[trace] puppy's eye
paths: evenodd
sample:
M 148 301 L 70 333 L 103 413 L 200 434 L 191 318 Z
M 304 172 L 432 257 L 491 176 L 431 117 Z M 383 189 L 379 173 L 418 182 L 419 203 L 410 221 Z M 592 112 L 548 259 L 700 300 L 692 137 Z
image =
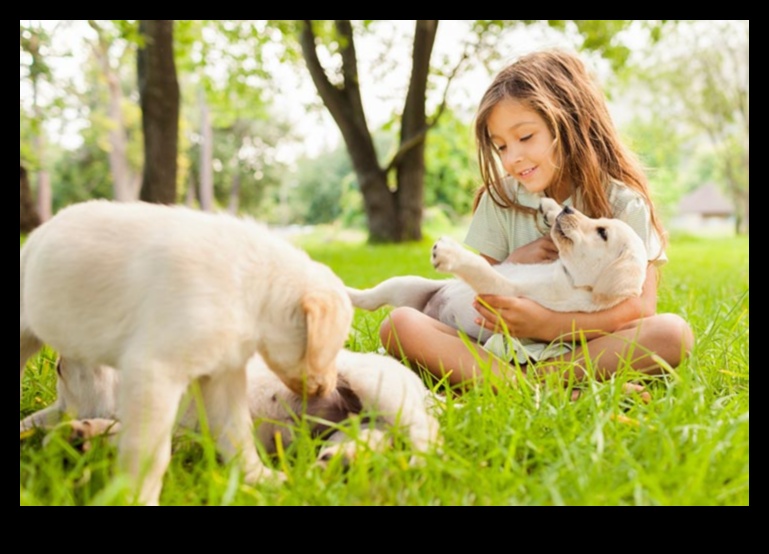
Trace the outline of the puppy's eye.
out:
M 598 226 L 597 231 L 599 235 L 604 241 L 608 241 L 608 233 L 606 228 L 604 227 L 599 227 Z

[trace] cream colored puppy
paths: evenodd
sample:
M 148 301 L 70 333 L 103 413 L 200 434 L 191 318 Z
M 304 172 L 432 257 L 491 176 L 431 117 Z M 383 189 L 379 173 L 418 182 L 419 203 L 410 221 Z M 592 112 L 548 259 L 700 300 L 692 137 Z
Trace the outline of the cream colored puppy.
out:
M 263 443 L 268 451 L 274 451 L 274 437 L 277 432 L 284 436 L 296 423 L 296 415 L 303 412 L 321 421 L 316 431 L 323 430 L 324 422 L 339 423 L 353 414 L 362 414 L 374 418 L 369 429 L 364 429 L 356 440 L 341 433 L 333 433 L 328 444 L 319 454 L 319 461 L 323 463 L 339 453 L 345 462 L 353 461 L 361 445 L 376 450 L 389 448 L 387 430 L 394 427 L 404 429 L 415 452 L 424 452 L 439 445 L 440 441 L 439 425 L 431 410 L 433 395 L 416 374 L 393 358 L 375 353 L 358 353 L 342 350 L 337 357 L 338 379 L 337 391 L 331 397 L 315 399 L 303 405 L 302 399 L 283 386 L 272 373 L 265 371 L 263 362 L 256 356 L 249 364 L 249 401 L 258 439 Z
M 492 266 L 483 258 L 467 250 L 450 238 L 441 238 L 432 249 L 432 263 L 438 271 L 455 274 L 461 280 L 434 280 L 413 276 L 391 278 L 370 289 L 362 290 L 347 288 L 354 306 L 372 311 L 384 305 L 413 307 L 478 339 L 482 330 L 475 322 L 478 313 L 472 308 L 473 298 L 478 294 L 527 297 L 552 310 L 564 312 L 592 312 L 607 309 L 629 297 L 641 295 L 648 259 L 644 243 L 631 227 L 621 220 L 604 218 L 597 219 L 589 218 L 571 207 L 561 208 L 553 199 L 543 198 L 541 208 L 547 224 L 551 226 L 551 236 L 559 251 L 559 258 L 553 262 L 538 264 L 518 264 L 507 262 Z
M 256 351 L 273 371 L 295 394 L 326 395 L 336 387 L 335 358 L 347 337 L 353 313 L 342 282 L 328 269 L 253 221 L 160 205 L 93 201 L 68 207 L 31 234 L 20 252 L 20 385 L 27 359 L 45 342 L 58 352 L 64 360 L 85 370 L 106 365 L 120 370 L 120 383 L 115 412 L 123 427 L 119 440 L 119 466 L 135 483 L 140 504 L 157 504 L 171 449 L 171 433 L 181 398 L 192 380 L 199 380 L 211 428 L 225 457 L 240 456 L 247 481 L 255 481 L 271 474 L 258 457 L 254 444 L 246 390 L 246 364 Z
M 268 367 L 259 354 L 252 357 L 247 366 L 247 394 L 250 416 L 254 423 L 256 436 L 268 453 L 275 453 L 277 435 L 285 446 L 292 441 L 297 422 L 305 415 L 311 432 L 316 435 L 323 434 L 327 442 L 318 455 L 319 463 L 324 464 L 338 455 L 343 463 L 352 463 L 361 447 L 381 451 L 390 447 L 389 429 L 396 428 L 403 429 L 415 453 L 424 452 L 440 444 L 439 425 L 431 410 L 431 393 L 415 373 L 391 357 L 372 353 L 357 353 L 342 349 L 336 357 L 338 376 L 336 388 L 326 396 L 307 398 L 290 390 Z M 22 435 L 37 428 L 51 429 L 68 417 L 65 424 L 72 428 L 74 437 L 86 440 L 102 434 L 114 435 L 120 430 L 116 409 L 121 373 L 107 366 L 91 368 L 61 358 L 57 366 L 57 399 L 52 405 L 20 421 L 20 431 Z M 373 419 L 356 436 L 350 437 L 336 426 L 354 415 Z M 193 403 L 181 418 L 181 424 L 188 428 L 197 428 L 198 409 Z

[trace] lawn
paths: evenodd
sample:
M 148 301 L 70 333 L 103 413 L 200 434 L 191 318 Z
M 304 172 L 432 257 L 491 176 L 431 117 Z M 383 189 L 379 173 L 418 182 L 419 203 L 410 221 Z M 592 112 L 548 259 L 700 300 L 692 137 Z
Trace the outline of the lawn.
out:
M 426 457 L 421 467 L 410 466 L 408 446 L 385 453 L 368 453 L 346 471 L 337 463 L 323 470 L 312 464 L 317 443 L 303 435 L 272 463 L 288 471 L 288 484 L 243 485 L 236 466 L 217 463 L 209 438 L 189 434 L 180 440 L 166 478 L 161 503 L 176 505 L 749 505 L 749 244 L 746 238 L 704 239 L 678 237 L 671 242 L 659 289 L 659 311 L 680 313 L 695 329 L 697 341 L 692 357 L 674 372 L 649 384 L 653 400 L 647 404 L 619 392 L 626 375 L 605 383 L 588 383 L 578 401 L 570 401 L 569 392 L 554 384 L 525 380 L 521 386 L 494 394 L 482 386 L 463 395 L 461 402 L 450 399 L 437 413 L 444 437 L 443 449 Z M 114 466 L 114 447 L 98 441 L 88 452 L 80 452 L 54 432 L 44 444 L 41 434 L 20 441 L 20 505 L 118 505 L 126 502 L 125 485 L 111 477 Z M 368 246 L 362 240 L 344 241 L 305 236 L 297 240 L 316 260 L 329 264 L 350 286 L 366 287 L 395 274 L 439 275 L 429 265 L 430 240 L 408 245 Z M 55 395 L 54 352 L 47 350 L 28 364 L 19 417 L 50 403 Z M 357 311 L 348 345 L 352 350 L 371 351 L 378 349 L 377 330 L 388 309 L 368 313 Z

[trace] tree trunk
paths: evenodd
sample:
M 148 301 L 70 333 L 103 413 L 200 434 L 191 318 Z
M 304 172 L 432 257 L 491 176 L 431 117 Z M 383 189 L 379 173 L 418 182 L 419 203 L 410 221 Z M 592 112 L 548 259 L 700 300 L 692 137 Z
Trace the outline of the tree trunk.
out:
M 27 173 L 24 167 L 20 165 L 20 233 L 29 233 L 41 223 L 40 217 L 36 209 L 34 199 L 33 201 Z
M 233 215 L 237 215 L 239 208 L 241 185 L 241 175 L 237 155 L 235 155 L 231 164 L 233 168 L 232 185 L 229 196 L 228 208 L 228 212 Z
M 46 142 L 41 130 L 35 139 L 36 151 L 40 165 L 37 172 L 37 210 L 42 223 L 47 221 L 53 216 L 53 204 L 50 174 L 47 168 L 47 161 Z
M 745 216 L 744 225 L 745 231 L 749 236 L 749 190 L 746 194 L 745 205 Z
M 210 112 L 202 88 L 199 94 L 200 116 L 200 132 L 202 141 L 200 147 L 200 192 L 199 194 L 202 211 L 212 212 L 214 208 L 213 147 L 213 132 L 211 121 Z
M 136 179 L 128 161 L 128 140 L 123 122 L 122 105 L 123 98 L 119 76 L 110 63 L 109 54 L 110 45 L 107 40 L 105 34 L 95 21 L 89 19 L 89 23 L 98 35 L 97 43 L 93 45 L 93 50 L 107 83 L 109 100 L 108 107 L 108 115 L 111 125 L 108 136 L 110 147 L 108 154 L 109 164 L 113 182 L 113 197 L 119 201 L 135 201 L 139 195 L 139 190 Z
M 27 45 L 27 49 L 32 58 L 32 64 L 30 71 L 33 99 L 33 111 L 37 129 L 33 140 L 35 153 L 38 160 L 36 191 L 36 209 L 40 222 L 46 222 L 52 215 L 52 192 L 47 160 L 46 145 L 43 122 L 45 113 L 40 104 L 39 95 L 40 80 L 44 69 L 47 65 L 43 59 L 41 52 L 40 30 L 38 30 L 33 38 Z
M 197 202 L 196 187 L 192 173 L 191 171 L 188 176 L 188 181 L 186 189 L 185 198 L 185 205 L 191 208 L 195 208 Z
M 438 20 L 417 20 L 416 24 L 412 62 L 412 72 L 401 124 L 401 149 L 405 149 L 396 166 L 398 215 L 400 222 L 401 241 L 420 240 L 422 236 L 422 222 L 424 198 L 425 150 L 425 139 L 428 128 L 426 113 L 426 97 L 431 55 L 437 31 Z
M 140 20 L 140 31 L 146 40 L 145 45 L 138 53 L 138 66 L 139 86 L 141 101 L 145 156 L 143 178 L 140 198 L 145 201 L 168 204 L 176 203 L 176 191 L 180 94 L 175 65 L 173 47 L 173 20 Z

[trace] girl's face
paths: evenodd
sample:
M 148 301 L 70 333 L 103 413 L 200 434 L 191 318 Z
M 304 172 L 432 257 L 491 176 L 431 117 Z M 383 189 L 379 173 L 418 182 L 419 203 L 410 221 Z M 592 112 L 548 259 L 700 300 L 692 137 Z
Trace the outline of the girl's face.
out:
M 488 117 L 487 126 L 491 141 L 495 146 L 503 167 L 506 172 L 520 182 L 529 192 L 536 193 L 544 192 L 552 182 L 556 171 L 554 138 L 545 121 L 539 114 L 514 99 L 504 99 L 494 106 Z

